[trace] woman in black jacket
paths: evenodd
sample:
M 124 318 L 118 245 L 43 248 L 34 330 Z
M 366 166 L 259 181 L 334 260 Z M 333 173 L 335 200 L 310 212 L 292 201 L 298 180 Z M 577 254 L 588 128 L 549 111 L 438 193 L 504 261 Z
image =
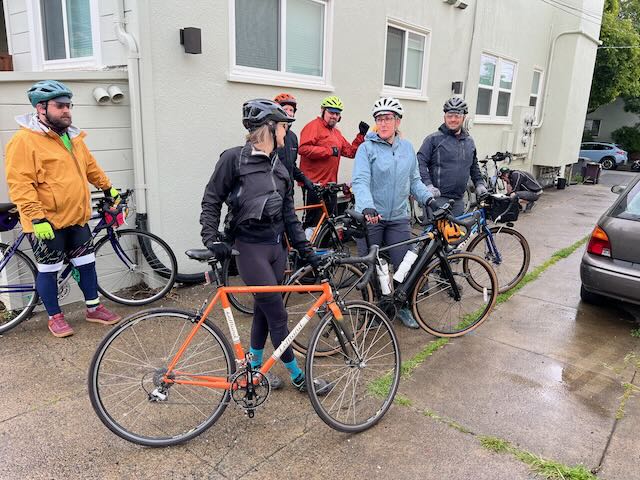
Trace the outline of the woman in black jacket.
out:
M 220 260 L 230 255 L 232 246 L 240 253 L 236 260 L 240 276 L 246 285 L 276 285 L 282 283 L 287 259 L 287 251 L 283 237 L 285 232 L 291 244 L 307 262 L 316 267 L 320 260 L 306 239 L 294 209 L 293 182 L 288 171 L 278 158 L 276 149 L 283 146 L 288 125 L 295 120 L 288 116 L 277 103 L 263 98 L 247 101 L 243 106 L 243 124 L 249 132 L 246 144 L 223 152 L 204 193 L 200 220 L 202 241 Z M 287 315 L 281 293 L 255 293 L 254 316 L 251 333 L 252 368 L 259 368 L 262 363 L 264 347 L 269 334 L 275 349 L 288 336 Z M 301 391 L 306 391 L 305 375 L 297 364 L 292 350 L 289 346 L 280 358 L 289 371 L 293 385 Z M 225 233 L 218 232 L 222 204 L 227 203 L 229 212 L 225 220 Z M 282 388 L 283 380 L 270 372 L 267 376 L 273 389 Z M 321 391 L 331 389 L 326 383 L 315 387 Z

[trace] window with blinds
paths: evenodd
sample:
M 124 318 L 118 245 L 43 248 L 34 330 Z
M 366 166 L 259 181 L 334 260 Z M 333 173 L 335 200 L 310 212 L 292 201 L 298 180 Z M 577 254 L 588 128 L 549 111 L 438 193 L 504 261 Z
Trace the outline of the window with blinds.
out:
M 44 60 L 48 61 L 93 57 L 93 39 L 90 0 L 40 0 L 40 10 L 42 22 L 42 26 L 44 53 Z
M 324 75 L 324 64 L 327 0 L 235 0 L 235 62 L 237 66 L 249 67 L 257 69 L 319 77 Z

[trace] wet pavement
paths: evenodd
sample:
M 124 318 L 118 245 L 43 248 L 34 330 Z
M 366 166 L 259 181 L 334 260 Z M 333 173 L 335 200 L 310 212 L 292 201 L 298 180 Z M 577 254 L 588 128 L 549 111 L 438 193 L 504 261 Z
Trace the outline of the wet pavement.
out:
M 632 307 L 613 303 L 600 307 L 580 303 L 578 269 L 584 246 L 557 263 L 495 310 L 489 320 L 473 333 L 448 343 L 423 362 L 399 386 L 406 405 L 395 404 L 377 426 L 359 435 L 344 435 L 327 427 L 316 415 L 305 396 L 288 387 L 273 394 L 252 420 L 231 406 L 212 428 L 185 445 L 164 449 L 141 448 L 120 439 L 105 428 L 93 412 L 86 391 L 86 375 L 91 356 L 106 330 L 83 321 L 81 308 L 66 308 L 67 316 L 77 333 L 68 339 L 54 339 L 47 331 L 43 317 L 32 318 L 0 339 L 0 478 L 289 478 L 293 477 L 529 479 L 538 477 L 512 455 L 492 453 L 480 444 L 481 435 L 498 437 L 525 451 L 568 465 L 582 464 L 598 471 L 598 477 L 613 480 L 640 480 L 640 444 L 636 430 L 640 419 L 640 395 L 631 395 L 620 414 L 625 381 L 640 386 L 634 363 L 624 358 L 633 351 L 640 355 L 640 339 L 630 336 L 636 325 Z M 571 186 L 565 190 L 547 190 L 531 214 L 522 215 L 515 227 L 528 238 L 532 252 L 531 269 L 590 233 L 598 216 L 612 203 L 606 172 L 600 185 Z M 427 334 L 397 326 L 404 361 L 410 359 L 434 339 Z M 202 303 L 208 287 L 179 288 L 160 304 L 189 308 Z M 249 317 L 236 314 L 241 337 L 248 341 Z M 133 308 L 114 307 L 122 313 L 133 313 Z M 278 364 L 276 371 L 284 376 L 284 369 Z

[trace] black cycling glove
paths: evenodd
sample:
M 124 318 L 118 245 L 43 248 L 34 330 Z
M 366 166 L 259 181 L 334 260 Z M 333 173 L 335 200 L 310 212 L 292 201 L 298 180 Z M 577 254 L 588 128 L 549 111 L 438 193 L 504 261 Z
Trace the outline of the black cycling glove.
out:
M 359 130 L 360 134 L 365 135 L 366 135 L 369 130 L 370 126 L 366 122 L 362 121 L 360 121 L 359 124 Z

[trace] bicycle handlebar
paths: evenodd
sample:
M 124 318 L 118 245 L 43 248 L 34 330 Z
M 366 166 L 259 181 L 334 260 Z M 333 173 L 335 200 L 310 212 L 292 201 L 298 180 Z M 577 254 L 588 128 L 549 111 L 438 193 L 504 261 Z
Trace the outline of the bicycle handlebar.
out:
M 379 247 L 378 245 L 372 245 L 367 256 L 363 257 L 341 257 L 334 260 L 336 264 L 366 264 L 367 268 L 362 278 L 355 287 L 359 290 L 364 289 L 369 282 L 370 279 L 373 272 L 378 253 Z

